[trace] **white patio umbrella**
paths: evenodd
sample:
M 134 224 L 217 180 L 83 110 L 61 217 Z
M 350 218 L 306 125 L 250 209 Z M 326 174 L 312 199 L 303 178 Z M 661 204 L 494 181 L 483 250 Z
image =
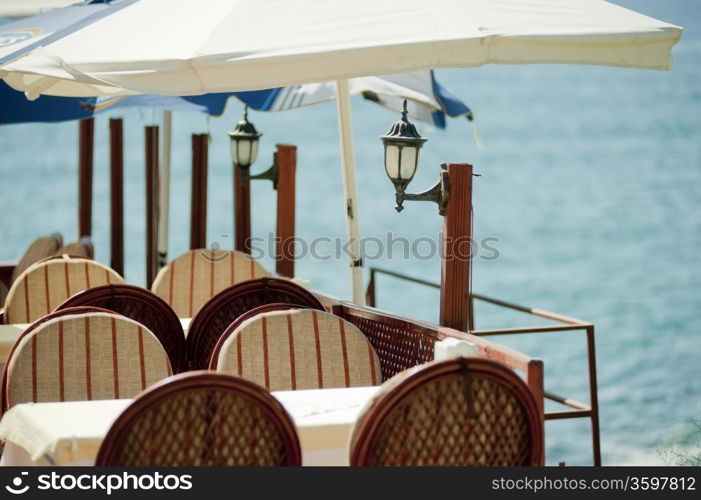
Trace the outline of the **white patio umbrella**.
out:
M 182 95 L 268 88 L 315 82 L 336 81 L 346 205 L 351 205 L 346 219 L 353 263 L 360 260 L 355 186 L 348 78 L 452 67 L 473 67 L 488 64 L 558 63 L 605 65 L 664 70 L 671 68 L 671 49 L 682 33 L 680 28 L 600 0 L 408 0 L 379 2 L 375 0 L 249 0 L 210 0 L 206 2 L 163 0 L 122 1 L 127 4 L 117 12 L 1 65 L 0 76 L 12 87 L 25 91 L 30 99 L 41 94 L 76 96 L 142 93 Z M 353 300 L 362 304 L 362 268 L 352 265 Z

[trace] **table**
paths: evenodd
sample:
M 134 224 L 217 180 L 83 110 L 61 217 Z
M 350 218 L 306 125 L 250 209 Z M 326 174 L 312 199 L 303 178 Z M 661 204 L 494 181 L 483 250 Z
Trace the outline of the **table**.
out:
M 131 403 L 130 399 L 112 400 L 21 404 L 9 409 L 0 422 L 0 439 L 6 439 L 5 448 L 0 465 L 26 466 L 35 465 L 92 465 L 104 437 L 113 421 Z M 353 388 L 280 391 L 272 393 L 283 405 L 293 418 L 300 439 L 303 465 L 349 465 L 349 446 L 352 429 L 363 407 L 378 392 L 379 386 Z

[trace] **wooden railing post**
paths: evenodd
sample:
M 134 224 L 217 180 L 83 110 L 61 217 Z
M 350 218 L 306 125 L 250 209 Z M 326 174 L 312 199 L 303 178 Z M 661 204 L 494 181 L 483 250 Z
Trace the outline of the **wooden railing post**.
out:
M 110 267 L 123 276 L 124 272 L 124 234 L 123 211 L 123 123 L 122 119 L 110 119 L 109 125 L 110 131 L 110 201 L 111 213 L 110 236 L 111 245 L 110 262 Z
M 296 146 L 289 144 L 277 144 L 278 177 L 277 184 L 277 211 L 276 234 L 276 271 L 279 275 L 291 278 L 294 277 L 294 271 L 295 263 L 294 259 L 295 219 L 295 189 L 296 167 Z
M 191 203 L 191 219 L 190 248 L 195 249 L 206 248 L 207 202 L 208 134 L 192 134 L 192 180 Z
M 154 279 L 158 268 L 157 250 L 158 198 L 159 142 L 158 133 L 158 126 L 146 126 L 145 131 L 146 197 L 146 285 L 149 289 Z
M 466 164 L 449 163 L 442 166 L 447 169 L 450 179 L 450 196 L 444 221 L 442 249 L 441 287 L 440 308 L 440 325 L 467 332 L 470 324 L 470 285 L 472 238 L 472 165 Z
M 250 195 L 250 176 L 245 174 L 238 165 L 233 164 L 234 190 L 234 220 L 235 250 L 249 254 L 251 253 L 250 243 L 251 231 L 251 219 L 250 212 L 251 208 Z
M 78 212 L 78 238 L 92 235 L 92 199 L 93 177 L 94 123 L 93 117 L 79 121 L 79 180 L 78 191 L 79 195 Z

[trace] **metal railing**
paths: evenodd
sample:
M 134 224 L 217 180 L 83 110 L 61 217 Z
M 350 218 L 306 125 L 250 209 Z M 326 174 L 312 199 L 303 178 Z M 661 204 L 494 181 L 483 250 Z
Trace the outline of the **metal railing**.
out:
M 477 336 L 506 335 L 584 331 L 586 335 L 589 391 L 590 400 L 588 404 L 566 397 L 545 391 L 544 398 L 565 406 L 569 410 L 548 412 L 544 412 L 544 420 L 554 420 L 578 418 L 591 418 L 591 432 L 593 461 L 594 465 L 601 465 L 600 437 L 598 403 L 597 377 L 595 351 L 595 328 L 592 323 L 554 313 L 549 311 L 523 306 L 475 293 L 470 294 L 470 312 L 468 333 Z M 474 300 L 490 303 L 494 305 L 557 322 L 557 325 L 550 325 L 481 330 L 475 329 L 474 318 Z M 440 284 L 430 281 L 413 277 L 393 271 L 375 267 L 370 267 L 370 279 L 366 293 L 366 303 L 372 307 L 376 306 L 376 291 L 377 275 L 381 274 L 414 283 L 434 288 L 440 289 Z

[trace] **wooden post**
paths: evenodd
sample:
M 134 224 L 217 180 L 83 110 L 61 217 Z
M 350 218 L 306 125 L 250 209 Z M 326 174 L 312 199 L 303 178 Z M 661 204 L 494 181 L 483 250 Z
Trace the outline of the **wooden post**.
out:
M 447 169 L 450 179 L 450 186 L 451 192 L 446 214 L 444 218 L 442 266 L 441 272 L 440 325 L 464 331 L 469 328 L 470 306 L 470 284 L 472 237 L 472 165 L 451 163 L 443 164 L 442 168 Z
M 150 288 L 157 271 L 157 231 L 158 211 L 157 207 L 158 197 L 158 179 L 159 147 L 158 126 L 148 126 L 145 128 L 146 174 L 146 287 Z
M 79 121 L 79 183 L 78 187 L 79 199 L 78 208 L 79 212 L 78 217 L 78 239 L 84 236 L 92 236 L 92 198 L 93 176 L 94 122 L 93 117 Z
M 123 123 L 122 119 L 110 119 L 109 125 L 110 129 L 110 195 L 111 217 L 110 234 L 111 246 L 110 261 L 111 268 L 121 275 L 124 273 L 124 235 L 123 212 Z
M 295 218 L 295 188 L 296 166 L 296 146 L 288 144 L 277 144 L 277 151 L 278 175 L 277 188 L 276 254 L 276 272 L 282 276 L 293 278 L 295 263 L 294 258 Z
M 200 179 L 199 174 L 200 152 L 200 142 L 196 134 L 192 134 L 191 138 L 192 152 L 192 165 L 191 188 L 190 241 L 190 249 L 192 250 L 200 248 L 198 244 L 198 231 L 197 226 L 200 218 L 199 215 L 199 195 L 200 191 L 199 184 Z
M 195 249 L 206 248 L 207 200 L 207 174 L 208 152 L 208 134 L 192 134 L 192 179 L 191 202 L 191 219 L 190 248 Z
M 200 217 L 198 226 L 199 228 L 199 236 L 200 248 L 207 248 L 207 205 L 208 183 L 208 154 L 209 134 L 200 134 L 200 163 L 199 167 L 200 178 L 199 185 L 200 191 L 199 200 L 200 204 L 199 215 Z
M 233 165 L 234 170 L 233 174 L 234 178 L 234 220 L 235 250 L 249 254 L 251 253 L 250 243 L 251 231 L 251 219 L 250 212 L 251 208 L 250 195 L 250 180 L 248 175 L 243 175 L 242 170 L 237 164 Z

